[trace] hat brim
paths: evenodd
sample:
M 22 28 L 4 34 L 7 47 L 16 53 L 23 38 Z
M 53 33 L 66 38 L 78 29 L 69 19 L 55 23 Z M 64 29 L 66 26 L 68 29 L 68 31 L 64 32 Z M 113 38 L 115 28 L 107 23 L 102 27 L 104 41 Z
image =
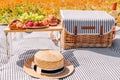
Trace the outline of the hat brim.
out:
M 32 57 L 28 59 L 27 60 L 24 64 L 23 68 L 26 73 L 33 77 L 38 78 L 61 78 L 65 77 L 69 75 L 74 71 L 74 67 L 70 61 L 66 60 L 65 59 L 64 69 L 65 67 L 64 71 L 61 72 L 61 73 L 53 75 L 47 75 L 39 74 L 35 71 L 34 70 L 31 66 L 32 63 L 34 59 L 34 57 Z

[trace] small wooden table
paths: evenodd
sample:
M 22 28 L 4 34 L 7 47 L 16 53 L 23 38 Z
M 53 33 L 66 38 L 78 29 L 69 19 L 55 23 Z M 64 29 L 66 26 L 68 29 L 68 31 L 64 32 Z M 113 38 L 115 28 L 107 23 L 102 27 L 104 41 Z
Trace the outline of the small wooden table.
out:
M 62 27 L 61 23 L 60 25 L 48 27 L 49 28 L 36 29 L 31 29 L 17 30 L 9 30 L 11 29 L 7 27 L 6 29 L 5 27 L 4 33 L 5 31 L 6 39 L 6 49 L 8 60 L 10 56 L 9 55 L 8 49 L 9 51 L 8 44 L 8 37 L 7 37 L 9 32 L 38 32 L 51 31 L 59 31 L 60 32 L 60 36 L 61 38 Z M 60 43 L 60 53 L 62 51 L 61 46 L 61 40 Z M 10 37 L 11 37 L 11 36 L 10 35 Z M 11 40 L 12 42 L 12 39 Z

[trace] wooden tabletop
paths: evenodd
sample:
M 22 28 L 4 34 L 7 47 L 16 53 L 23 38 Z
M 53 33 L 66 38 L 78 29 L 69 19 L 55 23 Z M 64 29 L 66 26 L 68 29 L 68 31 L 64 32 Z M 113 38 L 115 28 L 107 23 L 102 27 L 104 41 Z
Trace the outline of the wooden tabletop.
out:
M 62 26 L 60 25 L 56 25 L 58 26 L 53 26 L 46 28 L 34 29 L 30 29 L 18 30 L 10 30 L 10 28 L 8 27 L 4 29 L 4 32 L 7 32 L 5 33 L 10 32 L 34 32 L 47 31 L 62 31 Z

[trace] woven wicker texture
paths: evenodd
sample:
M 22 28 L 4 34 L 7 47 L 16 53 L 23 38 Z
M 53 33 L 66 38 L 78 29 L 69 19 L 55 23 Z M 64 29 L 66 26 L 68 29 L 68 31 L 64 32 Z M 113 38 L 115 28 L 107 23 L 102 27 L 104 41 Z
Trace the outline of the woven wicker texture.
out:
M 81 47 L 111 47 L 114 34 L 114 31 L 112 31 L 109 33 L 105 35 L 99 36 L 101 35 L 77 35 L 77 36 L 69 34 L 64 28 L 62 35 L 62 39 L 61 40 L 63 49 L 69 49 Z

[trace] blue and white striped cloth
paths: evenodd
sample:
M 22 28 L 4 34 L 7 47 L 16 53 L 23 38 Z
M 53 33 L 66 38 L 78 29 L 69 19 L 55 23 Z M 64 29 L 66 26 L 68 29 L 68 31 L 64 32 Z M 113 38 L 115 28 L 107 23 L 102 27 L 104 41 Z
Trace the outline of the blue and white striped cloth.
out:
M 63 25 L 67 31 L 71 34 L 74 34 L 74 27 L 77 26 L 78 28 L 78 35 L 86 35 L 84 34 L 89 35 L 99 35 L 100 33 L 100 26 L 103 26 L 103 34 L 106 34 L 110 32 L 114 26 L 115 22 L 115 21 L 114 17 L 113 17 L 105 12 L 103 11 L 92 11 L 84 10 L 86 11 L 74 10 L 60 10 L 61 17 L 63 21 Z M 84 29 L 84 30 L 80 28 L 83 26 L 93 26 L 96 28 L 94 29 L 86 29 L 88 30 Z
M 0 42 L 0 80 L 120 80 L 120 31 L 117 31 L 115 41 L 114 39 L 113 44 L 111 48 L 83 48 L 67 50 L 62 53 L 64 55 L 65 59 L 67 59 L 71 61 L 75 67 L 75 71 L 69 76 L 65 78 L 61 79 L 39 79 L 32 77 L 24 72 L 23 67 L 25 60 L 34 55 L 36 52 L 37 51 L 41 49 L 48 48 L 57 49 L 55 45 L 52 43 L 50 39 L 44 38 L 43 37 L 39 39 L 38 40 L 38 35 L 36 39 L 35 36 L 39 34 L 39 33 L 34 33 L 30 34 L 22 39 L 21 40 L 13 41 L 14 45 L 13 46 L 13 50 L 11 54 L 15 54 L 9 59 L 8 63 L 7 61 L 5 43 L 5 36 L 3 32 L 0 33 L 2 39 Z M 47 36 L 47 34 L 42 34 L 43 35 Z M 41 36 L 41 34 L 40 32 L 40 36 Z M 34 37 L 34 40 L 33 38 Z

